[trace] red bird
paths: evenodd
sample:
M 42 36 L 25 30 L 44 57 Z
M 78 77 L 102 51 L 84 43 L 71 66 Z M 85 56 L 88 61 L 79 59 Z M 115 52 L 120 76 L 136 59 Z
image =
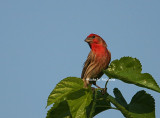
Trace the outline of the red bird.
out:
M 83 78 L 84 83 L 84 87 L 87 88 L 89 84 L 92 85 L 92 84 L 99 88 L 101 88 L 97 85 L 96 84 L 96 80 L 100 78 L 103 74 L 103 70 L 107 69 L 108 66 L 110 62 L 111 58 L 111 54 L 109 50 L 107 48 L 107 44 L 105 42 L 99 35 L 95 34 L 90 34 L 85 40 L 89 45 L 91 49 L 91 50 L 88 56 L 86 61 L 85 61 L 81 76 L 82 80 Z

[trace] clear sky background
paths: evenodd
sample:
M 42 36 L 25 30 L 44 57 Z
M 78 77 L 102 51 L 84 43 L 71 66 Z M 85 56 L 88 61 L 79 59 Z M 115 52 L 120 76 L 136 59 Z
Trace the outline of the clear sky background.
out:
M 0 0 L 0 94 L 1 92 L 0 101 L 0 118 L 44 118 L 49 108 L 45 109 L 48 96 L 57 83 L 64 78 L 70 76 L 80 77 L 83 65 L 84 62 L 90 50 L 88 45 L 83 40 L 91 33 L 95 33 L 101 36 L 105 40 L 108 45 L 108 47 L 112 54 L 112 60 L 125 56 L 130 56 L 138 58 L 141 62 L 143 66 L 143 72 L 147 72 L 153 75 L 153 76 L 160 86 L 160 45 L 160 0 Z M 156 108 L 156 114 L 157 118 L 160 118 L 160 94 L 156 92 L 133 85 L 129 85 L 118 80 L 109 82 L 108 87 L 108 92 L 113 96 L 113 88 L 119 88 L 129 104 L 133 95 L 140 90 L 145 90 L 155 98 Z M 106 117 L 119 118 L 123 118 L 123 115 L 119 111 L 113 110 L 108 110 L 96 116 L 95 118 L 102 118 Z M 104 82 L 101 81 L 97 84 L 102 87 L 104 86 Z

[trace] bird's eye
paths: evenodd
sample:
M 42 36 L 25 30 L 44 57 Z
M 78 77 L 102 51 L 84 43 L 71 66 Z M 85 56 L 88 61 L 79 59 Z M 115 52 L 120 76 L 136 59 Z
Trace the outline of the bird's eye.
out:
M 92 38 L 95 38 L 95 36 L 92 36 Z

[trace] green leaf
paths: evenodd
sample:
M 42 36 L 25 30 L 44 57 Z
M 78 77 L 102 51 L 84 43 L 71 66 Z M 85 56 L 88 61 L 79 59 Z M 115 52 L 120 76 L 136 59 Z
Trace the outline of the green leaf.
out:
M 48 101 L 47 106 L 53 103 L 55 103 L 53 107 L 49 111 L 47 116 L 49 116 L 48 118 L 50 118 L 50 116 L 55 116 L 54 117 L 58 114 L 54 112 L 58 109 L 63 112 L 60 113 L 62 117 L 67 117 L 71 116 L 75 118 L 83 118 L 87 117 L 86 110 L 87 108 L 90 104 L 92 100 L 92 95 L 93 95 L 92 91 L 90 87 L 87 89 L 83 88 L 83 83 L 82 79 L 73 77 L 68 77 L 59 82 L 48 98 Z M 63 108 L 64 106 L 64 110 Z
M 108 95 L 106 94 L 103 95 L 102 92 L 98 91 L 96 92 L 96 96 L 95 100 L 96 98 L 95 103 L 94 113 L 93 116 L 94 116 L 100 113 L 101 112 L 102 112 L 111 108 L 111 106 L 110 102 L 107 98 Z
M 138 118 L 138 117 L 143 118 L 155 118 L 155 101 L 153 97 L 149 94 L 148 94 L 143 90 L 138 92 L 133 96 L 133 97 L 130 103 L 128 109 L 129 107 L 129 110 L 133 117 Z
M 47 105 L 48 106 L 54 103 L 64 101 L 62 100 L 67 100 L 67 97 L 74 92 L 79 90 L 83 88 L 83 83 L 82 79 L 74 77 L 70 77 L 66 78 L 59 82 L 51 93 L 48 98 Z
M 93 94 L 93 98 L 91 103 L 90 104 L 87 108 L 87 118 L 92 118 L 99 113 L 109 109 L 111 108 L 110 102 L 107 100 L 107 94 L 103 95 L 102 92 L 99 91 L 99 89 L 95 89 Z
M 81 89 L 71 94 L 70 93 L 70 98 L 69 96 L 67 101 L 71 112 L 73 118 L 87 118 L 87 114 L 86 112 L 87 108 L 90 104 L 92 100 L 92 93 L 93 95 L 91 88 L 87 89 Z
M 113 92 L 114 92 L 115 98 L 117 102 L 126 108 L 127 108 L 128 105 L 126 101 L 119 90 L 117 89 L 119 88 L 115 88 Z
M 52 108 L 48 111 L 47 116 L 46 118 L 71 118 L 71 115 L 67 101 L 66 100 L 64 101 L 59 103 L 55 103 Z
M 124 109 L 118 109 L 125 115 L 126 113 L 130 115 L 129 117 L 134 118 L 155 118 L 155 105 L 154 98 L 149 94 L 148 94 L 143 90 L 136 93 L 133 97 L 130 103 L 131 104 L 127 104 L 125 100 L 120 91 L 116 88 L 114 89 L 115 99 L 115 100 L 125 108 L 125 112 Z
M 142 67 L 140 61 L 138 59 L 130 57 L 123 57 L 119 60 L 116 60 L 112 61 L 107 70 L 104 71 L 105 74 L 111 78 L 115 78 L 123 81 L 124 82 L 131 84 L 134 84 L 138 86 L 150 89 L 155 91 L 160 92 L 160 89 L 158 85 L 154 79 L 150 74 L 146 73 L 141 73 L 142 69 Z
M 116 106 L 117 110 L 120 110 L 123 115 L 127 118 L 134 118 L 130 115 L 132 114 L 122 105 L 124 103 L 120 103 L 122 102 L 115 100 L 117 99 L 108 94 L 108 96 L 107 97 L 110 102 L 115 106 Z

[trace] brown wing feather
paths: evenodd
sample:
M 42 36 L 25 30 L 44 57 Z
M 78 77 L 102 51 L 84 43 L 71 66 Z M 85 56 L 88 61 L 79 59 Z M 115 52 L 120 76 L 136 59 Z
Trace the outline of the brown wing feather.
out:
M 81 76 L 82 80 L 83 79 L 85 72 L 87 69 L 87 68 L 91 62 L 92 58 L 92 53 L 94 52 L 90 51 L 90 53 L 88 55 L 87 59 L 84 64 L 84 65 Z
M 108 65 L 110 63 L 111 59 L 111 53 L 108 49 L 109 55 L 109 62 Z

